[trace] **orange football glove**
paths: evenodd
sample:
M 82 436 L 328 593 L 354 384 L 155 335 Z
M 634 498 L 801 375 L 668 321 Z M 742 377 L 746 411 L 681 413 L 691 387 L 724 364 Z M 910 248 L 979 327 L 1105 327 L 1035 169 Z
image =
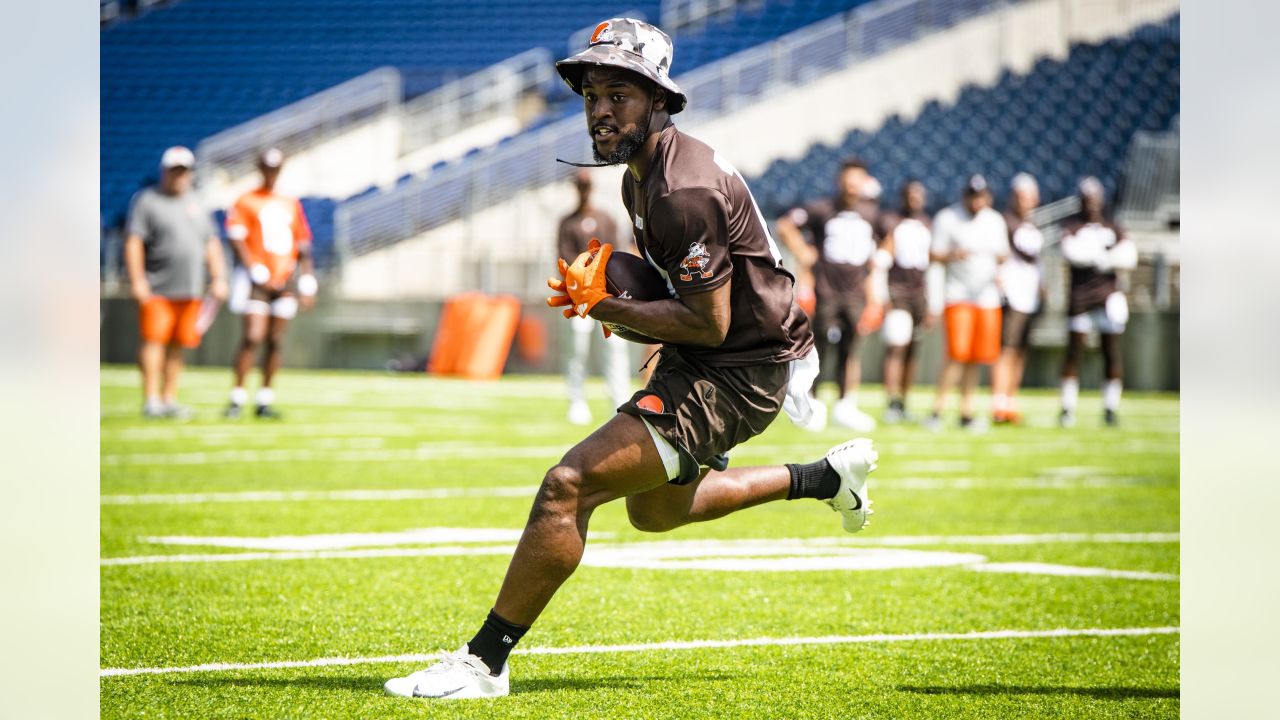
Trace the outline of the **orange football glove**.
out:
M 606 289 L 606 275 L 605 268 L 614 248 L 610 243 L 601 244 L 598 239 L 592 238 L 588 245 L 587 251 L 583 253 L 569 266 L 565 275 L 565 291 L 572 301 L 574 312 L 581 317 L 587 317 L 590 311 L 598 302 L 611 295 Z
M 878 303 L 874 303 L 866 306 L 861 314 L 857 323 L 857 331 L 859 335 L 866 336 L 878 330 L 882 326 L 885 315 L 885 305 Z
M 563 313 L 565 318 L 573 317 L 575 313 L 571 307 L 566 307 L 573 305 L 573 301 L 567 293 L 565 280 L 569 267 L 568 263 L 563 258 L 557 258 L 557 268 L 561 279 L 549 278 L 546 285 L 558 294 L 547 298 L 547 304 L 552 307 L 565 307 Z

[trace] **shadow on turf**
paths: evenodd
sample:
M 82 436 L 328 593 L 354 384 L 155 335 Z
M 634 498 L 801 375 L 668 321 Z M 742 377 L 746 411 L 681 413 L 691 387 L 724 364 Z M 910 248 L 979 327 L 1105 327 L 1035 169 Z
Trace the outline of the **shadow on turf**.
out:
M 512 692 L 520 694 L 572 690 L 619 689 L 643 689 L 654 683 L 673 682 L 714 682 L 733 679 L 732 676 L 721 674 L 700 674 L 695 677 L 685 676 L 559 677 L 522 679 L 512 682 Z M 322 690 L 363 691 L 381 691 L 387 675 L 371 676 L 306 676 L 289 678 L 203 677 L 176 679 L 175 684 L 198 686 L 211 688 L 245 686 L 274 687 L 309 687 Z
M 1141 698 L 1180 698 L 1180 689 L 1129 687 L 1081 687 L 1059 686 L 1010 686 L 985 684 L 985 685 L 939 686 L 898 686 L 899 691 L 936 695 L 1074 695 L 1113 700 Z

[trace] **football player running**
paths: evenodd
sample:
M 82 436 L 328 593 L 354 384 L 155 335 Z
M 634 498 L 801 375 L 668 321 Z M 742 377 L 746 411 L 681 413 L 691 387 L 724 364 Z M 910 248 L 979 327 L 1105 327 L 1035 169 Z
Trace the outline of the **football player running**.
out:
M 728 469 L 726 451 L 762 432 L 783 408 L 798 423 L 812 415 L 808 392 L 818 370 L 807 318 L 794 302 L 794 277 L 781 266 L 780 255 L 741 175 L 709 146 L 679 131 L 669 118 L 686 106 L 686 96 L 670 78 L 672 41 L 655 26 L 620 17 L 597 25 L 586 50 L 556 64 L 560 75 L 582 97 L 597 162 L 626 165 L 622 193 L 640 253 L 671 283 L 679 297 L 648 302 L 612 297 L 605 289 L 605 271 L 613 247 L 596 243 L 570 263 L 561 259 L 549 304 L 566 308 L 565 314 L 620 325 L 664 342 L 651 380 L 606 423 L 571 449 L 546 473 L 493 608 L 472 640 L 426 669 L 386 682 L 386 691 L 398 696 L 453 699 L 503 696 L 509 693 L 508 655 L 580 563 L 592 512 L 604 503 L 625 498 L 629 521 L 641 531 L 662 532 L 775 500 L 807 498 L 821 499 L 841 514 L 845 531 L 858 532 L 868 522 L 867 474 L 876 467 L 877 455 L 868 438 L 839 445 L 813 463 Z

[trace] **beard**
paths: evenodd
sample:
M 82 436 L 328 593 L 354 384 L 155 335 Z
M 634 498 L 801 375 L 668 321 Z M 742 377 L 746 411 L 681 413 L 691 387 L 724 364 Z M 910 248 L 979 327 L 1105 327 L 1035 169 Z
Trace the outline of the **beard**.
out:
M 616 165 L 626 163 L 634 153 L 638 151 L 644 144 L 647 137 L 647 122 L 645 128 L 639 128 L 631 132 L 623 134 L 613 151 L 608 156 L 600 154 L 596 142 L 592 142 L 592 153 L 596 162 L 608 165 Z

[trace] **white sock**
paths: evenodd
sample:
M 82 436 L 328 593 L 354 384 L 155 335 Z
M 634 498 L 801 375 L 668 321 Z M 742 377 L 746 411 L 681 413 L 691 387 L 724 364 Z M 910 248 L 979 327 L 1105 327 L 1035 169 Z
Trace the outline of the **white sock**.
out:
M 163 408 L 163 404 L 160 397 L 156 396 L 148 396 L 144 403 L 144 409 L 151 411 L 157 411 Z
M 1078 378 L 1072 377 L 1066 377 L 1062 379 L 1061 388 L 1062 408 L 1069 413 L 1074 413 L 1076 409 L 1079 389 Z
M 1113 411 L 1117 411 L 1120 403 L 1122 392 L 1122 381 L 1119 379 L 1113 379 L 1105 382 L 1103 389 L 1104 408 Z
M 256 394 L 256 403 L 260 406 L 268 406 L 274 403 L 275 396 L 274 389 L 267 387 L 261 387 Z
M 857 390 L 852 392 L 848 392 L 840 399 L 840 403 L 857 408 L 858 396 Z
M 1007 395 L 1003 394 L 994 394 L 992 400 L 992 407 L 995 412 L 1001 412 L 1006 411 L 1009 407 L 1009 399 Z
M 234 387 L 230 393 L 230 403 L 237 406 L 244 406 L 248 401 L 248 395 L 247 390 L 242 387 Z

